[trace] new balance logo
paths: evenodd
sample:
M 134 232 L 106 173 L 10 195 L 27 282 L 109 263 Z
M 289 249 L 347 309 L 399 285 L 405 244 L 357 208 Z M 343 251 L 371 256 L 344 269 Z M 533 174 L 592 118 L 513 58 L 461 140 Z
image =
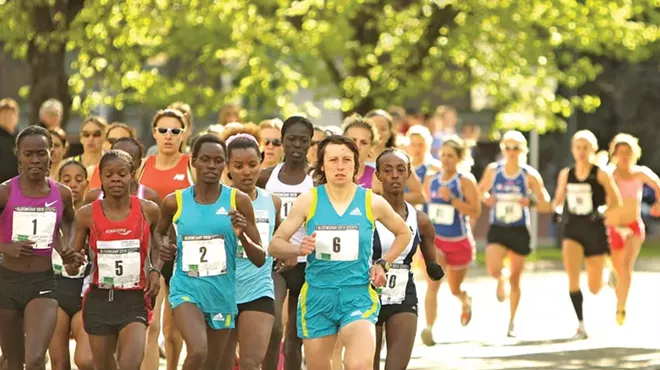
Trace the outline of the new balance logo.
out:
M 185 174 L 175 174 L 175 177 L 174 175 L 173 180 L 177 181 L 181 181 L 185 180 Z
M 351 217 L 352 216 L 362 216 L 362 214 L 360 210 L 358 209 L 360 208 L 356 208 L 354 209 L 350 212 Z
M 222 207 L 216 211 L 216 215 L 227 215 L 228 213 L 224 207 Z

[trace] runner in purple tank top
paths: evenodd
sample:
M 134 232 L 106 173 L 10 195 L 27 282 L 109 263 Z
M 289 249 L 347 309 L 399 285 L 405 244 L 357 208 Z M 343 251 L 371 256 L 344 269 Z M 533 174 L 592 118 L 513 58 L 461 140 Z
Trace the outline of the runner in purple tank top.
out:
M 20 175 L 0 184 L 0 251 L 3 257 L 0 266 L 0 343 L 10 369 L 33 368 L 43 368 L 45 355 L 56 325 L 58 303 L 53 297 L 55 286 L 51 257 L 53 247 L 59 252 L 64 262 L 70 264 L 81 264 L 83 257 L 69 248 L 63 249 L 62 244 L 69 238 L 74 217 L 71 192 L 67 187 L 48 178 L 52 140 L 47 130 L 37 126 L 30 126 L 17 135 L 16 144 Z

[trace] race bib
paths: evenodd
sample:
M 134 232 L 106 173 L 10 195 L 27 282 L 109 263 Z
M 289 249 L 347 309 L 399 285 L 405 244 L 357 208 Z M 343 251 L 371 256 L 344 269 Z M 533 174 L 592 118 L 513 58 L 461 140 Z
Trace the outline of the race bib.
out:
M 200 277 L 221 275 L 227 273 L 227 263 L 224 236 L 220 235 L 212 235 L 208 236 L 183 236 L 182 239 L 182 268 L 183 272 L 190 276 Z
M 281 214 L 281 219 L 284 220 L 288 215 L 294 202 L 295 202 L 300 193 L 277 193 L 277 194 L 281 199 L 282 203 L 280 212 Z
M 317 225 L 315 229 L 316 233 L 316 258 L 320 260 L 331 261 L 354 261 L 358 259 L 359 249 L 359 227 L 356 225 Z
M 256 225 L 261 239 L 261 244 L 263 248 L 267 250 L 268 245 L 270 241 L 270 228 L 268 215 L 268 211 L 262 210 L 254 210 L 255 216 Z M 247 258 L 244 247 L 242 245 L 238 245 L 237 249 L 236 258 Z
M 87 263 L 83 264 L 79 269 L 79 273 L 76 275 L 69 275 L 64 266 L 63 261 L 59 253 L 53 248 L 52 255 L 52 264 L 55 275 L 60 275 L 64 277 L 71 278 L 79 278 L 84 276 L 85 268 L 86 270 Z
M 102 288 L 110 288 L 127 289 L 139 287 L 141 266 L 140 247 L 140 241 L 135 238 L 130 240 L 104 241 L 97 241 L 97 249 L 98 253 L 97 257 L 99 286 Z
M 33 246 L 34 249 L 46 249 L 50 248 L 53 242 L 53 234 L 55 230 L 57 219 L 57 213 L 55 208 L 51 207 L 15 207 L 13 214 L 12 241 L 25 241 L 27 240 L 36 242 Z
M 592 190 L 590 184 L 567 184 L 567 197 L 566 195 L 568 209 L 571 214 L 580 215 L 587 215 L 593 213 Z
M 390 269 L 386 275 L 386 285 L 383 287 L 381 295 L 381 302 L 383 305 L 400 304 L 405 300 L 406 290 L 410 274 L 410 266 L 403 264 L 392 264 Z
M 497 220 L 503 223 L 509 224 L 514 223 L 522 219 L 523 215 L 523 206 L 519 203 L 522 198 L 519 194 L 501 194 L 497 196 L 497 200 L 495 204 L 495 216 Z
M 442 225 L 452 225 L 454 221 L 455 209 L 453 206 L 446 204 L 438 204 L 430 203 L 428 207 L 428 214 L 433 224 Z

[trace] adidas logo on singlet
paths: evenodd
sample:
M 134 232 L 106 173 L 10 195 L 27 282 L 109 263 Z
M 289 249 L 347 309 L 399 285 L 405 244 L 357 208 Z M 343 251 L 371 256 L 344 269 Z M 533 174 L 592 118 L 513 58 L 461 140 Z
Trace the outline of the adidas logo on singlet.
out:
M 183 181 L 185 178 L 185 174 L 175 174 L 173 178 L 173 180 L 178 181 Z
M 358 209 L 360 208 L 356 208 L 354 209 L 350 212 L 351 217 L 352 216 L 362 216 L 362 214 L 360 210 Z
M 215 321 L 223 321 L 225 320 L 224 316 L 220 313 L 218 313 L 214 316 L 213 316 L 212 320 Z
M 216 212 L 216 215 L 227 215 L 228 213 L 224 207 L 219 208 Z

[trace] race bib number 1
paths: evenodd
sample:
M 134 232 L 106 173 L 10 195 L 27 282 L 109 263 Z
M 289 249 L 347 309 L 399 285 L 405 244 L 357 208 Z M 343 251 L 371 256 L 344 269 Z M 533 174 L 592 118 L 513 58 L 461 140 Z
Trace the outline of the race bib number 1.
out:
M 282 203 L 280 213 L 281 219 L 284 220 L 288 215 L 294 202 L 300 194 L 301 193 L 277 193 L 277 194 L 281 199 Z
M 410 266 L 403 264 L 393 264 L 386 275 L 386 285 L 382 288 L 381 301 L 382 305 L 399 304 L 405 300 L 406 290 L 410 273 Z
M 183 272 L 190 276 L 200 277 L 221 275 L 227 273 L 227 263 L 224 236 L 220 235 L 212 235 L 208 236 L 183 236 L 182 239 L 182 268 Z
M 356 225 L 317 225 L 315 229 L 316 233 L 316 258 L 320 260 L 331 261 L 354 261 L 358 259 L 359 249 L 359 227 Z
M 140 241 L 136 239 L 130 240 L 106 241 L 97 241 L 98 257 L 97 255 L 99 287 L 103 288 L 112 288 L 127 289 L 139 286 L 141 266 L 140 245 Z
M 33 246 L 34 249 L 48 249 L 52 245 L 57 217 L 56 209 L 52 207 L 15 207 L 13 214 L 12 241 L 24 241 L 28 240 L 36 242 Z

